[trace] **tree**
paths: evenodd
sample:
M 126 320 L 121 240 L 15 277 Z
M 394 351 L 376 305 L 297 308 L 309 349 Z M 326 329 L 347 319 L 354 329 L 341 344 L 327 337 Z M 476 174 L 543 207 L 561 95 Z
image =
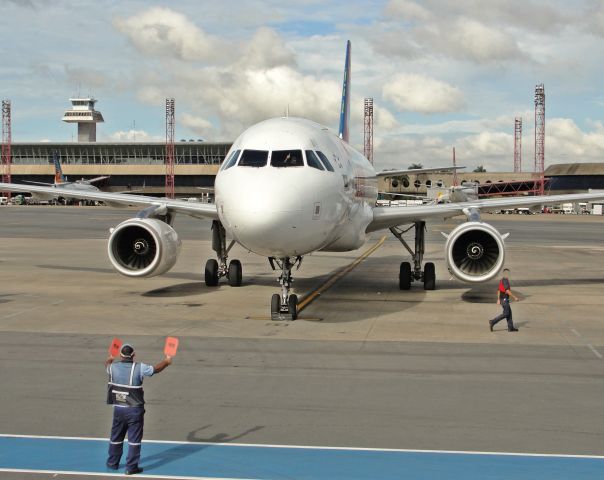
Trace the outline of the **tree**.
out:
M 472 171 L 478 173 L 483 173 L 487 171 L 482 165 L 479 165 Z
M 407 168 L 410 170 L 412 170 L 423 169 L 423 165 L 420 163 L 413 163 Z

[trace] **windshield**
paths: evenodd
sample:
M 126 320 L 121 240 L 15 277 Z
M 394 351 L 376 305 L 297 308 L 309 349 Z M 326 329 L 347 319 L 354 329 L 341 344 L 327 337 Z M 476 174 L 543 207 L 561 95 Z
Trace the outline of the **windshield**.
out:
M 324 170 L 324 168 L 322 164 L 315 154 L 312 150 L 307 150 L 305 151 L 306 155 L 307 165 L 310 167 L 315 168 L 319 170 Z
M 323 163 L 326 169 L 331 172 L 334 172 L 334 169 L 330 162 L 329 162 L 327 158 L 321 151 L 317 151 L 317 154 Z
M 222 168 L 222 170 L 225 170 L 232 167 L 236 162 L 238 158 L 241 151 L 242 150 L 237 150 L 233 152 L 232 152 L 230 156 L 224 161 Z
M 244 150 L 240 160 L 238 166 L 257 167 L 262 167 L 266 166 L 268 158 L 268 151 L 254 150 Z
M 301 150 L 283 150 L 281 151 L 273 151 L 271 155 L 271 166 L 279 168 L 296 167 L 300 167 L 304 166 Z

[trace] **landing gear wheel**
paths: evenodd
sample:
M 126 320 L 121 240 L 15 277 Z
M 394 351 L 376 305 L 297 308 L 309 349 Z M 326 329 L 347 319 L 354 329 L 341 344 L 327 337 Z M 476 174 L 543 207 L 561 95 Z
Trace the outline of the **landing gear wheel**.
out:
M 211 259 L 206 262 L 205 269 L 205 282 L 206 286 L 210 287 L 214 287 L 218 285 L 219 275 L 219 268 L 217 260 Z
M 297 308 L 298 300 L 297 295 L 293 294 L 289 296 L 288 302 L 289 312 L 291 316 L 291 320 L 296 320 L 297 318 L 297 312 L 298 314 Z
M 240 260 L 233 260 L 229 263 L 228 274 L 228 281 L 229 285 L 233 287 L 237 287 L 241 286 L 242 282 L 242 266 Z
M 434 263 L 429 262 L 424 265 L 424 279 L 423 277 L 424 285 L 424 290 L 435 290 L 435 268 Z
M 281 299 L 279 294 L 273 294 L 271 300 L 271 318 L 274 320 L 278 320 L 280 317 L 281 303 Z
M 399 285 L 400 290 L 410 290 L 411 286 L 411 264 L 408 262 L 403 262 L 400 264 Z

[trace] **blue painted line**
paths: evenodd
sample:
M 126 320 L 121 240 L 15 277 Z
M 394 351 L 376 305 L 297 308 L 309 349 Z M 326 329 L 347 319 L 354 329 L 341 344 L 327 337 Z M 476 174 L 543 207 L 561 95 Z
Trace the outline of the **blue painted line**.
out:
M 219 478 L 237 479 L 362 480 L 436 479 L 463 480 L 528 479 L 532 480 L 583 479 L 604 478 L 604 457 L 595 457 L 447 452 L 356 449 L 334 449 L 328 448 L 164 442 L 146 441 L 143 445 L 141 465 L 147 474 L 160 477 Z M 0 436 L 0 471 L 20 470 L 24 471 L 79 472 L 97 475 L 111 473 L 105 466 L 108 441 L 100 439 Z

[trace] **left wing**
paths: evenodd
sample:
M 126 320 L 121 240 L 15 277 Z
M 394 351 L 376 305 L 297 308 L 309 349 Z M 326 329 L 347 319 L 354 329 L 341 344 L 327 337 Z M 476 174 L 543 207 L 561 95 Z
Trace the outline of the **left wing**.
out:
M 376 173 L 376 176 L 380 177 L 389 176 L 398 176 L 412 174 L 420 174 L 442 172 L 449 172 L 459 170 L 467 168 L 463 166 L 449 166 L 447 167 L 438 167 L 417 169 L 395 170 L 386 170 Z
M 367 233 L 379 230 L 433 218 L 449 218 L 463 214 L 467 216 L 476 211 L 489 211 L 507 208 L 540 206 L 541 205 L 600 200 L 604 200 L 604 193 L 597 194 L 575 194 L 519 197 L 472 200 L 466 202 L 396 207 L 374 207 L 373 212 L 373 220 L 366 229 Z
M 90 179 L 83 179 L 79 181 L 75 182 L 77 183 L 79 182 L 80 183 L 93 184 L 100 181 L 111 178 L 109 177 L 111 176 L 101 176 Z
M 171 212 L 176 213 L 180 213 L 199 218 L 203 218 L 218 219 L 216 204 L 211 204 L 187 202 L 182 200 L 144 196 L 88 190 L 78 190 L 67 188 L 62 188 L 58 191 L 56 187 L 48 187 L 7 183 L 0 183 L 0 191 L 22 192 L 41 193 L 55 195 L 59 195 L 66 198 L 71 198 L 104 202 L 111 206 L 123 207 L 132 206 L 148 206 L 155 205 L 164 206 Z

